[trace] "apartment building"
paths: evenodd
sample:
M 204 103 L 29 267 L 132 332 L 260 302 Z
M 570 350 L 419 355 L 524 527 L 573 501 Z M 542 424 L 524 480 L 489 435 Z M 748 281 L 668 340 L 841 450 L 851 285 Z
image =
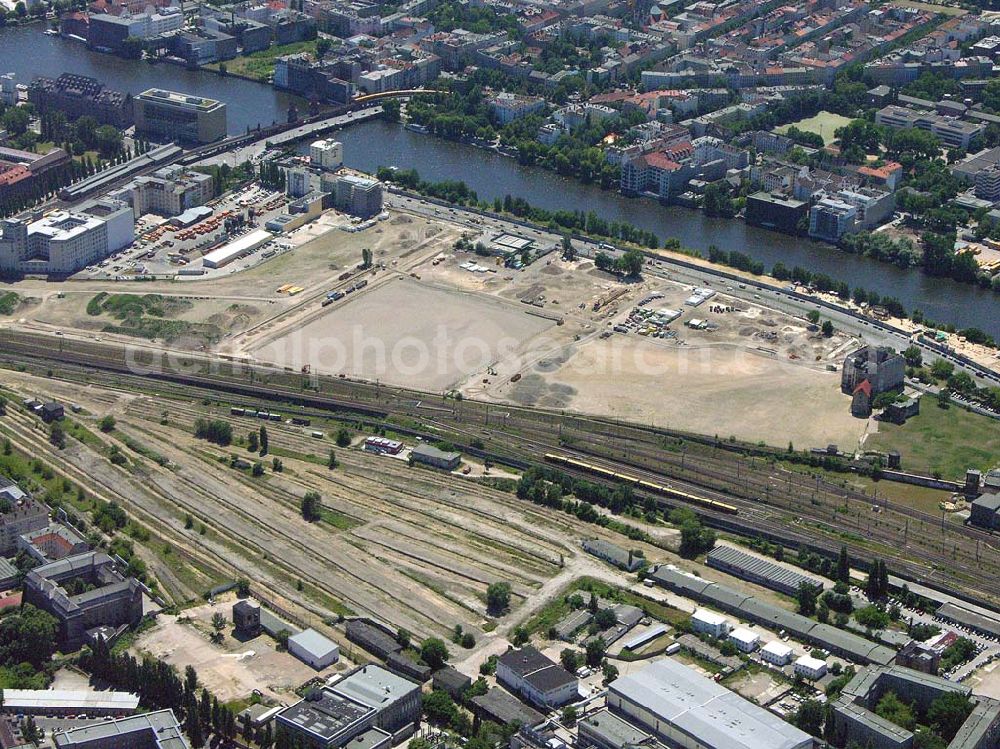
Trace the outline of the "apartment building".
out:
M 937 137 L 945 147 L 968 150 L 980 140 L 985 130 L 984 125 L 966 121 L 925 110 L 912 109 L 889 104 L 876 112 L 876 124 L 894 129 L 917 128 L 931 133 Z
M 176 216 L 192 208 L 204 205 L 214 197 L 214 182 L 211 175 L 186 170 L 181 167 L 171 166 L 159 169 L 151 175 L 141 176 L 114 193 L 114 197 L 128 202 L 133 208 L 136 216 L 140 216 L 150 213 L 165 217 Z

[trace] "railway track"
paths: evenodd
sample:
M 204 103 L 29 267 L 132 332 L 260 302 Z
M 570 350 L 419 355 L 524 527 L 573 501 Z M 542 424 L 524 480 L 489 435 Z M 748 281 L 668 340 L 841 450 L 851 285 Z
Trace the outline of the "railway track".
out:
M 862 528 L 862 507 L 872 508 L 872 497 L 789 471 L 776 480 L 753 465 L 778 452 L 744 458 L 697 436 L 690 451 L 679 457 L 663 444 L 669 440 L 687 440 L 690 435 L 605 419 L 481 402 L 446 400 L 442 395 L 335 378 L 315 378 L 306 389 L 301 374 L 270 368 L 235 364 L 233 373 L 220 372 L 218 359 L 195 354 L 177 354 L 170 366 L 136 376 L 133 365 L 153 362 L 154 356 L 135 355 L 130 366 L 124 346 L 63 339 L 57 351 L 48 337 L 0 330 L 1 358 L 14 366 L 53 362 L 59 369 L 74 368 L 77 375 L 93 379 L 104 375 L 122 383 L 138 377 L 135 388 L 150 390 L 150 382 L 179 398 L 190 398 L 194 389 L 218 395 L 222 391 L 234 404 L 291 403 L 296 415 L 314 413 L 319 418 L 346 418 L 431 438 L 458 435 L 468 440 L 468 451 L 520 467 L 539 462 L 544 452 L 562 452 L 592 463 L 596 458 L 611 471 L 641 475 L 647 481 L 663 484 L 665 475 L 679 489 L 731 503 L 739 509 L 736 521 L 744 533 L 773 537 L 776 528 L 787 542 L 807 545 L 833 555 L 840 547 L 830 539 L 839 537 L 857 557 L 885 556 L 901 574 L 923 583 L 974 594 L 986 594 L 1000 603 L 1000 584 L 993 584 L 1000 561 L 987 533 L 956 525 L 940 526 L 940 539 L 934 540 L 927 526 L 938 527 L 938 519 L 916 509 L 898 505 Z M 596 445 L 610 445 L 627 443 L 626 456 L 602 455 Z M 699 509 L 706 518 L 720 527 L 733 527 L 733 520 Z M 893 512 L 902 517 L 907 529 L 900 534 Z M 478 451 L 470 443 L 482 438 L 487 449 Z M 733 480 L 733 466 L 747 471 Z M 873 554 L 873 543 L 882 550 Z M 839 517 L 837 507 L 847 508 Z

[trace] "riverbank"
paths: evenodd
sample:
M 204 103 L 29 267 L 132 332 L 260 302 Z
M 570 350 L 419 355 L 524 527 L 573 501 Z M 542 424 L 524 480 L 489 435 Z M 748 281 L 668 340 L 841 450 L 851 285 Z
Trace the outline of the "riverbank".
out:
M 899 299 L 907 310 L 921 309 L 926 317 L 961 328 L 980 327 L 995 338 L 1000 337 L 1000 305 L 991 291 L 910 272 L 862 256 L 851 256 L 847 263 L 842 252 L 829 245 L 804 238 L 774 233 L 739 221 L 705 216 L 702 212 L 676 206 L 665 206 L 644 198 L 630 198 L 554 174 L 539 167 L 519 165 L 516 160 L 493 152 L 419 134 L 394 123 L 374 122 L 339 131 L 336 138 L 344 143 L 345 163 L 350 167 L 375 174 L 381 165 L 416 169 L 426 181 L 464 181 L 481 199 L 491 202 L 508 194 L 526 199 L 533 206 L 554 211 L 591 213 L 607 222 L 622 222 L 653 233 L 662 239 L 674 239 L 706 256 L 711 245 L 742 252 L 770 267 L 779 262 L 790 268 L 797 266 L 844 281 L 853 288 L 859 287 Z
M 670 263 L 672 272 L 682 271 L 676 277 L 694 285 L 733 284 L 726 291 L 764 304 L 775 309 L 805 316 L 808 310 L 818 310 L 837 327 L 844 327 L 881 345 L 889 345 L 899 350 L 914 344 L 928 356 L 924 363 L 940 358 L 979 377 L 992 387 L 1000 386 L 1000 361 L 995 350 L 952 338 L 945 344 L 933 342 L 917 334 L 922 328 L 906 318 L 894 317 L 875 318 L 868 309 L 833 294 L 822 294 L 801 286 L 794 286 L 763 273 L 758 275 L 713 263 L 701 257 L 664 249 L 643 251 L 646 255 Z M 477 207 L 466 206 L 456 210 L 537 231 L 552 232 L 550 228 L 511 214 L 497 213 Z M 597 239 L 583 235 L 571 235 L 572 241 L 582 243 L 578 249 L 592 257 L 601 250 Z M 393 193 L 433 205 L 452 206 L 449 202 L 397 189 Z
M 627 223 L 706 254 L 710 245 L 742 252 L 772 267 L 778 261 L 789 267 L 797 265 L 900 300 L 907 309 L 921 309 L 926 317 L 961 328 L 978 327 L 1000 339 L 1000 306 L 994 293 L 939 278 L 908 272 L 862 257 L 852 256 L 847 263 L 842 253 L 813 240 L 777 234 L 736 221 L 707 217 L 703 213 L 676 206 L 663 206 L 643 198 L 631 199 L 530 166 L 494 152 L 432 138 L 424 138 L 398 124 L 378 121 L 342 129 L 336 137 L 344 144 L 345 165 L 374 174 L 381 165 L 416 169 L 429 181 L 463 180 L 484 199 L 502 198 L 508 194 L 526 199 L 530 204 L 551 210 L 591 212 L 604 220 Z M 57 37 L 44 35 L 39 27 L 0 28 L 0 44 L 7 67 L 25 84 L 38 75 L 56 77 L 67 70 L 97 78 L 111 88 L 135 94 L 149 88 L 167 88 L 226 101 L 228 110 L 228 129 L 231 136 L 273 122 L 284 122 L 291 102 L 305 112 L 308 102 L 263 84 L 182 67 L 138 63 L 100 54 Z

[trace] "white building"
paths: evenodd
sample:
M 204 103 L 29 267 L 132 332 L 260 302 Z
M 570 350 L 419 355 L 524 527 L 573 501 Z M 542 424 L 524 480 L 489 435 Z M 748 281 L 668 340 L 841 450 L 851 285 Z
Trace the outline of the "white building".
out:
M 792 648 L 779 641 L 775 640 L 768 643 L 761 648 L 760 654 L 763 661 L 779 667 L 784 666 L 791 662 L 793 654 Z
M 100 199 L 73 210 L 54 211 L 42 217 L 16 218 L 3 221 L 0 225 L 0 270 L 9 272 L 66 275 L 74 273 L 131 245 L 134 240 L 134 217 L 132 207 L 118 200 Z
M 501 92 L 488 103 L 499 125 L 504 125 L 534 112 L 543 110 L 546 105 L 545 99 L 539 97 L 523 96 L 506 92 Z
M 747 653 L 755 651 L 759 645 L 759 635 L 751 630 L 741 627 L 733 630 L 729 635 L 729 639 L 743 652 Z
M 653 663 L 637 672 L 616 680 L 608 686 L 607 704 L 610 711 L 649 732 L 666 745 L 686 749 L 812 749 L 812 737 L 768 711 L 730 691 L 681 663 L 668 658 Z
M 616 121 L 619 116 L 619 111 L 604 105 L 586 103 L 588 104 L 571 104 L 557 110 L 553 115 L 553 119 L 556 123 L 569 130 L 574 130 L 587 125 L 599 123 L 609 120 Z
M 691 627 L 694 632 L 705 633 L 717 638 L 725 636 L 729 631 L 729 621 L 722 615 L 699 607 L 691 617 Z
M 307 629 L 288 638 L 287 651 L 315 669 L 320 670 L 338 661 L 339 657 L 339 649 L 338 645 L 313 629 Z
M 832 198 L 824 198 L 811 207 L 809 215 L 810 224 L 809 236 L 833 242 L 838 241 L 844 234 L 854 230 L 858 211 L 857 207 L 840 200 Z
M 499 683 L 534 705 L 551 709 L 575 701 L 579 696 L 578 679 L 561 666 L 552 661 L 532 646 L 527 646 L 517 650 L 510 650 L 500 656 L 497 661 L 496 679 Z
M 274 237 L 271 233 L 262 229 L 257 229 L 223 246 L 213 250 L 202 257 L 202 263 L 205 268 L 216 269 L 224 266 L 240 257 L 250 253 L 270 241 Z
M 18 95 L 16 84 L 16 76 L 14 73 L 0 74 L 0 102 L 7 106 L 13 106 L 17 103 Z
M 794 672 L 806 679 L 814 681 L 819 679 L 827 673 L 827 665 L 825 661 L 806 655 L 797 659 L 794 664 Z
M 314 141 L 310 146 L 310 160 L 312 165 L 328 170 L 333 170 L 339 168 L 343 162 L 343 147 L 341 142 L 330 139 Z

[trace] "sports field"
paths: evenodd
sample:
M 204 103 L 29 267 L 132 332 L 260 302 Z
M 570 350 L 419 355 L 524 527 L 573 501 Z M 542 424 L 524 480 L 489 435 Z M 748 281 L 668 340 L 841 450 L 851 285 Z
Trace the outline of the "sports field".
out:
M 814 116 L 776 128 L 776 132 L 783 133 L 793 126 L 801 130 L 819 134 L 824 140 L 825 146 L 830 144 L 835 140 L 834 131 L 850 123 L 851 119 L 831 112 L 823 111 Z
M 901 426 L 880 422 L 878 433 L 869 438 L 865 446 L 883 450 L 898 450 L 902 457 L 902 466 L 904 471 L 933 475 L 938 472 L 943 479 L 962 480 L 967 468 L 990 469 L 1000 463 L 1000 421 L 973 413 L 954 405 L 946 409 L 940 408 L 933 396 L 925 396 L 921 402 L 921 413 Z

